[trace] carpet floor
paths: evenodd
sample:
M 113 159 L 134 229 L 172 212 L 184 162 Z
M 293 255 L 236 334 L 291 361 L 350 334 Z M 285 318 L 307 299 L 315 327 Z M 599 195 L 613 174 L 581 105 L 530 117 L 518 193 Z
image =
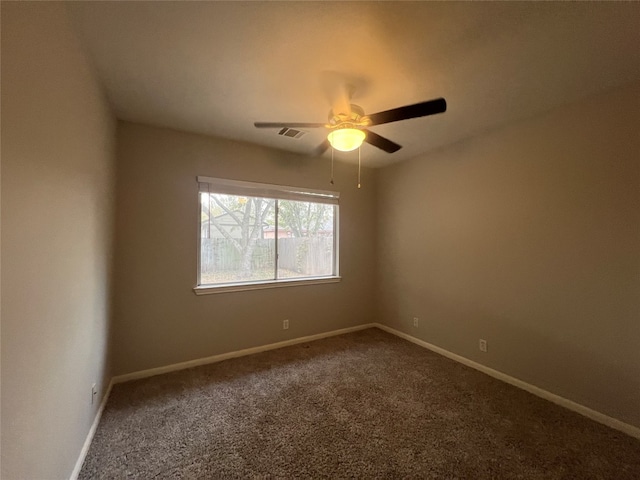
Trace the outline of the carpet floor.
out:
M 640 441 L 375 328 L 361 331 L 163 375 L 115 385 L 80 474 L 80 479 L 360 478 L 517 479 L 640 479 Z

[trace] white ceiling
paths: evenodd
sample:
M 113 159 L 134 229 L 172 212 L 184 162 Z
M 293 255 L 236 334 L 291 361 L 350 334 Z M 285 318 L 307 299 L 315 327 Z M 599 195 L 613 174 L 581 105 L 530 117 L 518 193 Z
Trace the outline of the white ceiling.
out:
M 72 2 L 67 6 L 80 38 L 96 68 L 118 118 L 131 121 L 224 137 L 309 154 L 323 141 L 323 129 L 309 130 L 300 140 L 279 136 L 276 130 L 257 130 L 253 121 L 325 122 L 331 106 L 322 83 L 328 74 L 345 79 L 358 86 L 353 101 L 370 113 L 444 96 L 449 106 L 445 114 L 371 127 L 376 132 L 405 147 L 392 155 L 366 144 L 362 149 L 363 165 L 380 166 L 408 158 L 482 132 L 616 86 L 640 80 L 640 3 L 623 3 L 347 2 L 328 2 Z M 354 161 L 358 153 L 341 153 L 339 159 Z

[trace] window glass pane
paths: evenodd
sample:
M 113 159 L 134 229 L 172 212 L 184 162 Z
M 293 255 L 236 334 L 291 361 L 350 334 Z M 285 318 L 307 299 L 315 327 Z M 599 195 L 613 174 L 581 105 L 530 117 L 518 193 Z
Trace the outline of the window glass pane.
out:
M 200 197 L 201 208 L 200 285 L 268 280 L 274 280 L 275 274 L 275 200 L 257 197 L 230 195 L 201 192 Z
M 278 278 L 294 278 L 324 276 L 333 275 L 334 243 L 334 205 L 288 200 L 279 200 L 278 205 Z

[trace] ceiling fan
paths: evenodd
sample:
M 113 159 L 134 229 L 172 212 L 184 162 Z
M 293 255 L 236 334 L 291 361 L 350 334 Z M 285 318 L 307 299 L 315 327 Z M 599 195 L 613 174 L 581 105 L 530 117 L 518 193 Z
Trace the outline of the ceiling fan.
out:
M 393 153 L 402 148 L 399 144 L 377 134 L 366 127 L 374 126 L 404 120 L 442 113 L 446 111 L 446 102 L 444 97 L 404 106 L 368 115 L 364 114 L 363 108 L 347 101 L 329 111 L 328 123 L 278 122 L 254 122 L 255 127 L 260 128 L 325 128 L 329 130 L 327 138 L 316 148 L 315 153 L 319 156 L 330 147 L 343 151 L 349 151 L 357 149 L 364 141 L 388 153 Z

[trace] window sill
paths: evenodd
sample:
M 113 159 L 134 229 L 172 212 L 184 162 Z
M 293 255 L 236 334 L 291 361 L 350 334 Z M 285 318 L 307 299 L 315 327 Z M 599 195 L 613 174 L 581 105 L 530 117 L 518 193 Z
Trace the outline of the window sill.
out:
M 341 276 L 333 276 L 331 277 L 317 277 L 301 279 L 294 279 L 272 280 L 262 282 L 242 283 L 238 283 L 219 285 L 206 285 L 193 287 L 193 290 L 196 295 L 204 295 L 264 289 L 285 287 L 313 285 L 331 283 L 336 283 L 341 281 Z

